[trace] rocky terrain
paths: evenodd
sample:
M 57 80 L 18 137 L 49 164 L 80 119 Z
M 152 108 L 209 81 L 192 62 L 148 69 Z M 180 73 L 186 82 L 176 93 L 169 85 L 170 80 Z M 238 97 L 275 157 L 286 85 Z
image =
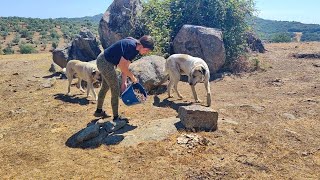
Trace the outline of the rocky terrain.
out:
M 0 123 L 0 178 L 5 179 L 239 179 L 319 179 L 320 173 L 320 60 L 315 58 L 311 59 L 298 59 L 293 57 L 293 53 L 316 53 L 320 51 L 320 43 L 290 43 L 286 44 L 266 44 L 267 53 L 261 54 L 252 54 L 252 58 L 262 67 L 255 72 L 238 75 L 229 75 L 211 81 L 212 101 L 212 108 L 219 113 L 218 131 L 193 133 L 180 130 L 158 139 L 142 139 L 155 131 L 146 131 L 146 127 L 155 127 L 164 119 L 175 117 L 179 106 L 190 104 L 193 100 L 191 90 L 187 83 L 181 82 L 178 87 L 186 98 L 182 100 L 165 98 L 168 94 L 150 95 L 145 104 L 127 107 L 121 101 L 120 108 L 121 114 L 130 118 L 127 131 L 113 134 L 115 141 L 95 148 L 71 148 L 67 144 L 68 139 L 91 123 L 98 121 L 92 114 L 97 106 L 91 99 L 87 99 L 74 85 L 71 90 L 73 96 L 69 97 L 65 95 L 67 90 L 67 80 L 61 79 L 48 71 L 52 60 L 51 54 L 12 55 L 0 56 Z M 204 86 L 200 84 L 197 88 L 200 99 L 205 100 Z M 108 92 L 105 103 L 105 109 L 111 114 Z M 167 127 L 159 125 L 157 131 L 163 132 Z M 137 140 L 128 142 L 128 138 Z

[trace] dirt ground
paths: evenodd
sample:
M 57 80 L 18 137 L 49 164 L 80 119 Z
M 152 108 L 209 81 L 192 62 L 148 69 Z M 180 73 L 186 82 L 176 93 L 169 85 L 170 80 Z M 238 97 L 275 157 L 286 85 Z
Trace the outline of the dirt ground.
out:
M 177 144 L 177 138 L 185 132 L 181 131 L 159 142 L 147 142 L 128 147 L 117 145 L 104 145 L 91 149 L 71 148 L 66 145 L 67 139 L 96 119 L 92 115 L 96 106 L 91 100 L 87 101 L 84 94 L 72 86 L 73 97 L 66 97 L 67 83 L 66 79 L 57 79 L 53 87 L 47 88 L 42 86 L 52 75 L 48 70 L 51 63 L 51 54 L 19 55 L 0 56 L 0 158 L 0 179 L 320 179 L 320 59 L 293 59 L 290 53 L 301 52 L 320 52 L 320 43 L 290 43 L 288 44 L 266 44 L 268 52 L 252 56 L 258 59 L 264 70 L 237 76 L 231 75 L 211 81 L 212 97 L 212 108 L 219 113 L 218 131 L 196 133 L 212 142 L 206 145 L 199 145 L 191 148 L 187 148 Z M 145 104 L 127 107 L 121 103 L 120 110 L 121 114 L 130 118 L 130 122 L 146 123 L 158 119 L 176 116 L 178 106 L 187 105 L 192 101 L 192 94 L 187 83 L 180 83 L 179 87 L 186 98 L 182 101 L 175 99 L 166 99 L 166 92 L 157 96 L 151 95 Z M 199 84 L 197 88 L 201 99 L 205 101 L 203 84 Z M 109 101 L 110 93 L 108 93 L 105 103 L 105 109 L 111 114 Z

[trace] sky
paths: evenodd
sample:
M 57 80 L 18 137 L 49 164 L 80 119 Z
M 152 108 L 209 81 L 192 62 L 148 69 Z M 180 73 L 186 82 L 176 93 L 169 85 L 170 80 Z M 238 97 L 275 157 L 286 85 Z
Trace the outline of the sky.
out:
M 304 23 L 315 24 L 320 24 L 320 0 L 255 0 L 256 4 L 256 8 L 258 11 L 258 17 L 260 17 L 264 19 L 274 20 L 291 21 L 295 21 Z
M 0 15 L 5 17 L 10 16 L 28 17 L 37 18 L 48 18 L 71 17 L 80 17 L 98 15 L 96 14 L 104 13 L 112 2 L 112 0 L 1 0 Z M 304 23 L 320 24 L 320 0 L 255 0 L 257 12 L 256 15 L 264 19 L 288 21 L 296 21 Z

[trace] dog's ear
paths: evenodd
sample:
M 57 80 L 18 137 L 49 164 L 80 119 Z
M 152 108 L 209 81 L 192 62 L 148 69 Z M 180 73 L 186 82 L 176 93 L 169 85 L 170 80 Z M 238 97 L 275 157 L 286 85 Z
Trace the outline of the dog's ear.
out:
M 201 67 L 201 72 L 204 76 L 206 74 L 206 70 L 202 65 Z

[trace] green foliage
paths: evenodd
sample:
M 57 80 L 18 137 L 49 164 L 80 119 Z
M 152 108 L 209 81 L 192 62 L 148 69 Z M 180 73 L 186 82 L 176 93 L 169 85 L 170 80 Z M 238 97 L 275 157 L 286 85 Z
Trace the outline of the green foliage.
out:
M 9 34 L 9 32 L 7 31 L 1 31 L 1 36 L 3 37 L 4 41 Z
M 169 25 L 170 21 L 170 0 L 165 0 L 161 1 L 155 0 L 148 0 L 150 1 L 143 3 L 144 7 L 143 12 L 140 18 L 136 23 L 134 31 L 135 31 L 133 36 L 140 37 L 145 34 L 148 34 L 152 36 L 155 40 L 156 44 L 155 43 L 155 48 L 153 53 L 158 54 L 163 54 L 169 52 L 170 46 L 170 36 L 171 30 Z
M 189 24 L 222 29 L 224 36 L 224 42 L 226 50 L 227 61 L 226 65 L 228 66 L 242 55 L 245 53 L 245 38 L 244 34 L 248 27 L 246 18 L 251 16 L 253 11 L 253 0 L 192 0 L 194 1 L 186 0 L 149 0 L 144 2 L 144 10 L 140 20 L 144 26 L 135 29 L 136 31 L 142 29 L 144 33 L 149 33 L 155 37 L 157 44 L 155 50 L 164 53 L 170 53 L 169 48 L 169 42 L 173 40 L 173 39 L 184 24 Z
M 59 39 L 61 36 L 56 32 L 58 31 L 52 30 L 50 33 L 50 37 L 53 39 Z
M 27 54 L 36 53 L 37 52 L 34 47 L 30 44 L 22 44 L 18 47 L 20 48 L 20 53 L 23 54 Z
M 279 33 L 277 34 L 276 34 L 272 37 L 271 42 L 277 43 L 286 42 L 291 42 L 291 37 L 289 33 Z
M 52 49 L 56 49 L 58 47 L 59 41 L 53 41 L 52 44 Z
M 12 54 L 14 54 L 14 51 L 11 46 L 7 46 L 6 48 L 2 50 L 5 55 Z
M 19 43 L 21 38 L 20 37 L 17 33 L 15 37 L 12 41 L 12 43 L 17 44 Z

